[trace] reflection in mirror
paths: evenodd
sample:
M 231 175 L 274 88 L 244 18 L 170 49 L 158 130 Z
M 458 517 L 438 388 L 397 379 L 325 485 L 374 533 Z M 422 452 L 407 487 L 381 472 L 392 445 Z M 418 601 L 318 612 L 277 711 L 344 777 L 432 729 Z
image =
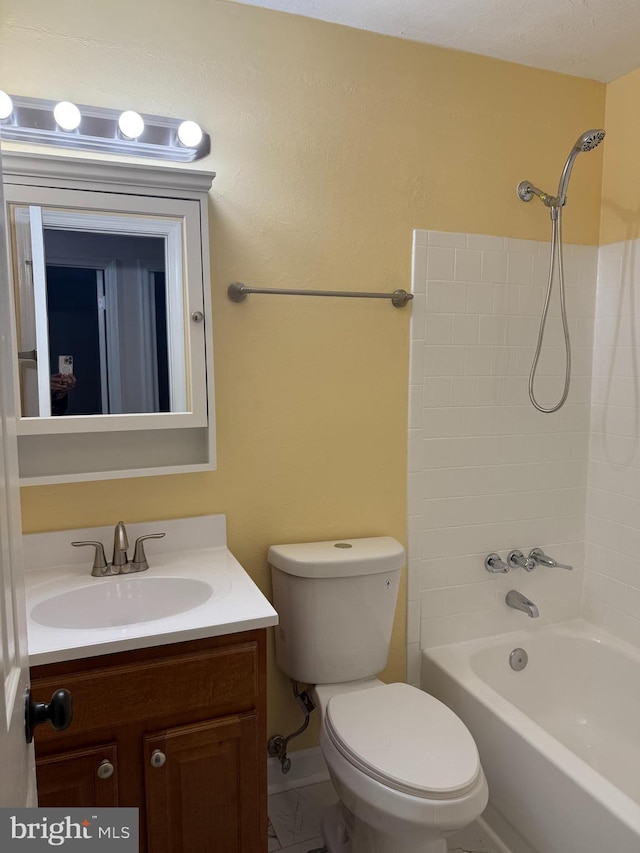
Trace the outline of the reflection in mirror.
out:
M 187 408 L 180 221 L 161 217 L 152 218 L 110 213 L 93 213 L 16 205 L 12 208 L 21 339 L 21 390 L 23 417 L 181 412 Z M 168 269 L 179 281 L 169 282 Z

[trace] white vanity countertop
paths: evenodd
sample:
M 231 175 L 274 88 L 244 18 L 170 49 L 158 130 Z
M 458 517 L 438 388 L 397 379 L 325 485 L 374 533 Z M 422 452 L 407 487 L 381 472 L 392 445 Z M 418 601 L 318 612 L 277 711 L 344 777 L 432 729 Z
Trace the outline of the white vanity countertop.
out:
M 127 525 L 131 546 L 136 535 L 166 530 L 167 538 L 148 542 L 147 556 L 150 568 L 145 572 L 99 578 L 91 577 L 92 549 L 69 549 L 71 539 L 101 539 L 110 557 L 105 533 L 112 533 L 112 528 L 67 531 L 26 536 L 25 548 L 29 654 L 32 666 L 233 633 L 276 625 L 278 614 L 225 545 L 224 516 L 207 516 L 202 518 Z M 115 593 L 119 585 L 139 582 L 139 591 L 147 580 L 162 578 L 190 579 L 208 584 L 214 592 L 206 601 L 174 615 L 107 627 L 50 627 L 33 620 L 31 613 L 34 607 L 50 598 L 70 592 L 86 590 L 89 594 L 100 585 L 106 585 L 105 594 Z M 73 563 L 60 564 L 61 558 L 73 554 Z M 206 543 L 208 547 L 186 548 L 187 541 L 189 545 Z M 205 529 L 206 536 L 192 535 L 198 528 Z M 104 615 L 108 608 L 104 605 L 101 612 L 102 621 L 110 621 Z M 185 541 L 185 524 L 191 524 Z M 180 550 L 166 551 L 171 544 Z M 43 565 L 47 560 L 59 565 Z

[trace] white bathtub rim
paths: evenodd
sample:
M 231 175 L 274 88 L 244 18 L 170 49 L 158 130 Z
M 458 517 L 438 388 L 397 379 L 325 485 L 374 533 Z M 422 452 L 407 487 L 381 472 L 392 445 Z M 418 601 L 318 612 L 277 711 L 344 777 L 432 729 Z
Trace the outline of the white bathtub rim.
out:
M 425 649 L 421 652 L 457 683 L 468 691 L 484 706 L 494 712 L 505 725 L 534 745 L 548 761 L 570 777 L 573 782 L 588 794 L 598 799 L 621 821 L 635 832 L 640 832 L 640 805 L 518 708 L 487 684 L 473 671 L 469 659 L 469 650 L 477 651 L 501 643 L 526 647 L 526 642 L 534 639 L 538 633 L 577 636 L 596 642 L 604 642 L 614 647 L 626 657 L 631 657 L 640 667 L 640 650 L 583 620 L 573 620 L 569 622 L 547 625 L 536 631 L 520 631 Z

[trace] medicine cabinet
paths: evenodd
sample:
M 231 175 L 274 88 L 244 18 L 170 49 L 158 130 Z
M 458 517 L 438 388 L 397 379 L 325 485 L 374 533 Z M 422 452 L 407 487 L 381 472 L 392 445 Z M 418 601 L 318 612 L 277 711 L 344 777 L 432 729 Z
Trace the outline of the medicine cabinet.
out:
M 18 431 L 20 475 L 23 485 L 209 470 L 215 467 L 215 431 L 207 202 L 214 173 L 193 169 L 135 165 L 75 158 L 8 153 L 3 155 L 5 201 L 17 344 L 15 376 L 19 412 Z

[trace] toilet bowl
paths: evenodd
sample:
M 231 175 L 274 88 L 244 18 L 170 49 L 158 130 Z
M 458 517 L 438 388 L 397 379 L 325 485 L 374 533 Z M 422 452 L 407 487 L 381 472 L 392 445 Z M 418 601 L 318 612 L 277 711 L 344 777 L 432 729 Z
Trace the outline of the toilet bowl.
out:
M 272 546 L 269 551 L 275 605 L 280 619 L 276 632 L 276 655 L 279 666 L 292 680 L 312 684 L 321 719 L 320 745 L 340 801 L 323 818 L 323 836 L 329 853 L 446 853 L 446 837 L 475 820 L 487 805 L 488 789 L 473 738 L 460 719 L 444 704 L 423 691 L 403 683 L 384 684 L 374 676 L 386 665 L 400 576 L 405 556 L 403 547 L 392 537 L 371 538 Z
M 464 725 L 451 710 L 433 697 L 416 688 L 400 683 L 386 685 L 375 678 L 351 684 L 317 685 L 314 691 L 322 717 L 320 744 L 340 803 L 326 814 L 323 823 L 323 836 L 329 853 L 446 853 L 446 837 L 469 824 L 481 814 L 487 804 L 488 790 L 474 741 Z

